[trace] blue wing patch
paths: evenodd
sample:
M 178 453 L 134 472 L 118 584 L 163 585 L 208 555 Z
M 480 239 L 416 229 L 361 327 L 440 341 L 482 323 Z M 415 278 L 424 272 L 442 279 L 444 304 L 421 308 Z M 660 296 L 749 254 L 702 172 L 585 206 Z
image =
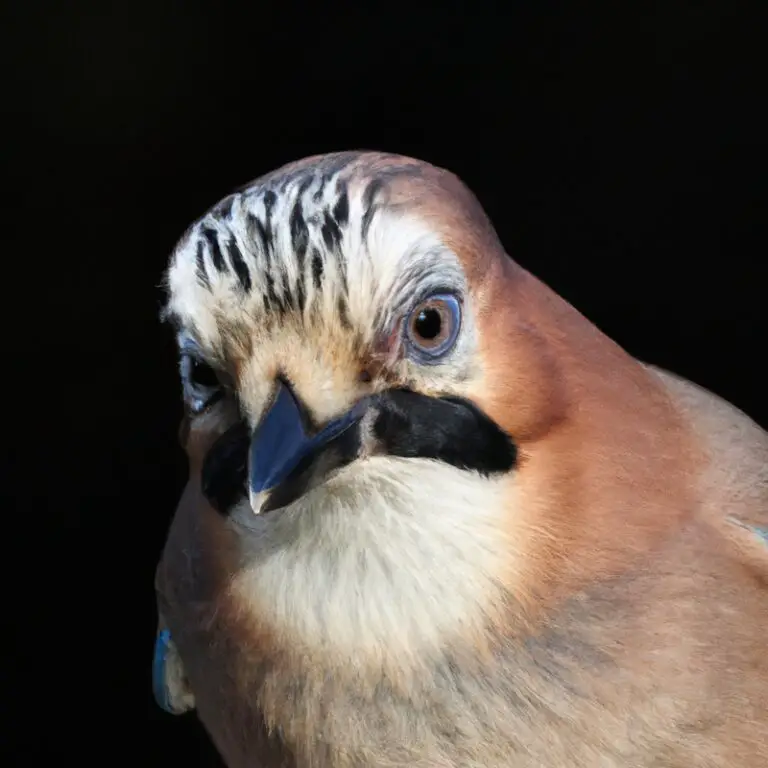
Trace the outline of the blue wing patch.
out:
M 727 520 L 732 523 L 753 533 L 764 543 L 768 546 L 768 528 L 760 526 L 760 527 L 748 524 L 730 515 Z
M 156 702 L 160 708 L 171 714 L 177 714 L 171 705 L 169 693 L 166 681 L 166 665 L 170 635 L 169 630 L 165 629 L 158 633 L 156 640 L 153 659 L 152 676 L 153 692 Z

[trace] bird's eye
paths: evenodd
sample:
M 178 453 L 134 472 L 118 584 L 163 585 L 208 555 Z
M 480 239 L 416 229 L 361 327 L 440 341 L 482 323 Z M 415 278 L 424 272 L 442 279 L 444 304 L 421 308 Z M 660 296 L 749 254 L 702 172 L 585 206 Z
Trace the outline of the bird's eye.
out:
M 218 375 L 214 369 L 194 354 L 183 353 L 181 359 L 181 376 L 185 403 L 193 413 L 199 413 L 219 399 L 223 391 L 222 385 Z
M 406 333 L 409 344 L 426 362 L 434 361 L 443 356 L 453 347 L 458 336 L 461 322 L 461 307 L 457 298 L 449 294 L 436 294 L 416 306 L 409 316 L 406 325 Z

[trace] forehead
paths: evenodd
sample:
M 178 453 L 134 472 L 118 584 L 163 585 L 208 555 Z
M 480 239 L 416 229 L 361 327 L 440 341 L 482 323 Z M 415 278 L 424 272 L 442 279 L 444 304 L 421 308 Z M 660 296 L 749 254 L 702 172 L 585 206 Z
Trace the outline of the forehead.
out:
M 457 256 L 421 204 L 422 167 L 414 161 L 381 157 L 364 161 L 358 155 L 344 154 L 296 163 L 267 175 L 218 203 L 189 229 L 176 248 L 167 273 L 168 313 L 201 343 L 215 350 L 224 337 L 263 330 L 275 324 L 348 329 L 365 341 L 392 322 L 395 312 L 436 290 L 466 291 L 464 271 Z

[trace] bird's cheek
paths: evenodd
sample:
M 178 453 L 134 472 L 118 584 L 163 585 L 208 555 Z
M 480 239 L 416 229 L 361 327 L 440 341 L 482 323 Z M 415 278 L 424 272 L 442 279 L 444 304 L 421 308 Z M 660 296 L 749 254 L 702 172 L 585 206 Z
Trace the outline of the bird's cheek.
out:
M 238 562 L 238 543 L 232 531 L 227 528 L 226 519 L 211 507 L 201 492 L 199 482 L 192 478 L 185 488 L 172 520 L 156 574 L 157 610 L 175 636 L 183 627 L 186 633 L 207 624 L 226 594 L 233 572 Z
M 191 477 L 185 487 L 178 505 L 174 513 L 163 550 L 156 571 L 155 585 L 159 613 L 166 618 L 172 617 L 176 610 L 176 606 L 187 597 L 194 577 L 193 563 L 194 555 L 185 555 L 185 546 L 196 539 L 192 500 L 200 492 L 196 490 L 197 478 Z

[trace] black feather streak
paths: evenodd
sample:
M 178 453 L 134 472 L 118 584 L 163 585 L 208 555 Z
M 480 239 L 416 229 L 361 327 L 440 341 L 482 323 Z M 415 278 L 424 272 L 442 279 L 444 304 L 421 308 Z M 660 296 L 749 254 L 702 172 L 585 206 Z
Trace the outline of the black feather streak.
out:
M 364 240 L 367 238 L 372 219 L 377 209 L 376 200 L 379 193 L 383 188 L 384 185 L 382 179 L 373 179 L 367 187 L 363 197 L 363 203 L 364 211 L 362 221 L 361 233 Z
M 303 179 L 297 190 L 297 200 L 301 200 L 308 189 L 316 178 L 313 174 L 307 174 Z
M 303 313 L 305 309 L 306 305 L 306 293 L 304 277 L 303 272 L 299 278 L 296 288 L 297 296 L 297 302 L 299 310 Z
M 235 198 L 234 194 L 223 199 L 215 208 L 213 212 L 217 218 L 223 221 L 227 221 L 231 220 L 232 210 Z
M 230 261 L 240 284 L 245 293 L 250 293 L 252 286 L 251 276 L 247 265 L 241 252 L 234 238 L 227 242 L 227 249 Z
M 321 229 L 321 233 L 326 247 L 330 250 L 338 250 L 341 240 L 341 231 L 337 223 L 331 215 L 326 209 L 323 213 L 323 223 Z
M 227 269 L 227 265 L 219 244 L 217 232 L 213 229 L 209 228 L 204 228 L 201 233 L 208 243 L 211 253 L 214 266 L 219 273 L 225 272 Z
M 343 295 L 339 295 L 337 303 L 337 309 L 341 325 L 348 330 L 352 328 L 352 325 L 349 317 L 346 299 Z
M 303 271 L 304 261 L 309 242 L 309 228 L 303 216 L 302 209 L 301 200 L 297 199 L 293 207 L 290 217 L 290 227 L 292 247 L 296 254 L 299 264 L 299 270 Z
M 343 185 L 340 195 L 333 209 L 333 216 L 339 227 L 345 227 L 348 222 L 349 214 L 349 200 L 346 185 Z
M 314 192 L 313 197 L 313 201 L 317 203 L 322 199 L 323 193 L 329 181 L 330 181 L 331 175 L 326 173 L 321 176 L 320 183 L 318 189 Z
M 255 214 L 247 213 L 247 224 L 250 235 L 254 239 L 258 237 L 261 252 L 264 254 L 267 265 L 270 263 L 270 249 L 267 229 L 261 220 Z
M 267 244 L 270 248 L 274 247 L 272 224 L 272 213 L 277 200 L 277 195 L 273 190 L 267 189 L 263 195 L 263 201 L 265 209 L 265 232 Z
M 281 313 L 285 312 L 285 308 L 282 299 L 276 290 L 274 277 L 268 272 L 266 273 L 267 291 L 264 298 L 265 307 L 271 308 Z
M 210 290 L 211 286 L 209 278 L 206 269 L 204 255 L 204 248 L 202 240 L 198 240 L 196 254 L 196 271 L 198 279 L 204 287 Z
M 322 283 L 324 272 L 324 264 L 322 256 L 317 248 L 312 248 L 312 271 L 315 288 L 319 290 Z

